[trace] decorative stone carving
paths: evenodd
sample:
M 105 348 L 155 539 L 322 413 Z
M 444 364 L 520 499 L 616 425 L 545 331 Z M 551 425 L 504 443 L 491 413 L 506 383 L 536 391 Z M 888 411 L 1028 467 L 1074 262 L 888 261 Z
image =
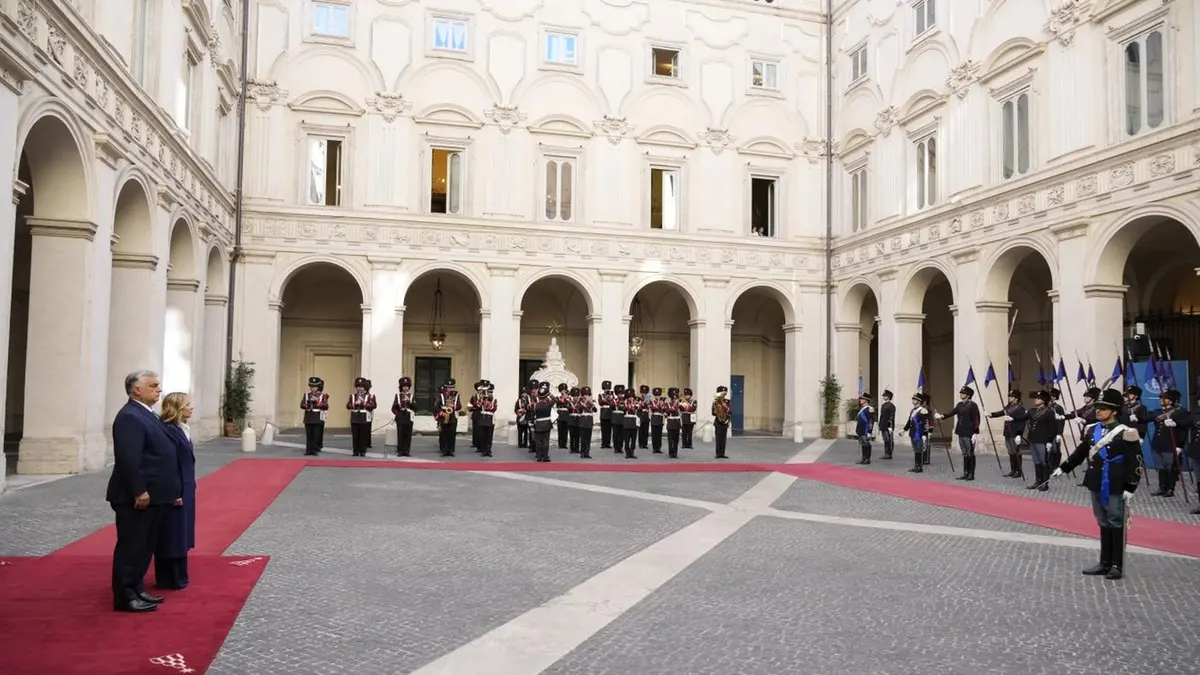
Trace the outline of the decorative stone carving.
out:
M 1008 203 L 1001 203 L 996 206 L 994 210 L 994 220 L 997 222 L 1001 222 L 1007 220 L 1010 215 L 1010 208 Z
M 54 25 L 48 23 L 47 30 L 47 47 L 50 58 L 56 63 L 60 65 L 64 63 L 67 42 Z
M 874 252 L 878 255 L 885 255 L 885 246 L 882 241 L 874 242 Z
M 976 210 L 971 215 L 971 227 L 976 228 L 982 227 L 985 223 L 985 213 L 981 210 Z
M 711 148 L 715 154 L 719 155 L 734 139 L 727 130 L 714 128 L 710 127 L 700 134 L 700 140 Z
M 1018 215 L 1026 215 L 1036 210 L 1036 194 L 1031 193 L 1020 197 L 1018 201 Z
M 830 155 L 830 151 L 835 156 L 838 149 L 838 143 L 835 139 L 832 144 L 832 150 L 827 150 L 827 142 L 823 139 L 815 139 L 805 138 L 800 145 L 801 152 L 810 162 L 810 164 L 814 164 Z
M 1052 14 L 1046 26 L 1047 31 L 1053 34 L 1064 47 L 1072 44 L 1076 27 L 1087 20 L 1089 11 L 1094 0 L 1065 0 Z
M 1110 177 L 1113 185 L 1119 188 L 1127 187 L 1133 183 L 1135 178 L 1134 166 L 1132 162 L 1127 162 L 1111 170 Z
M 935 224 L 930 226 L 929 231 L 929 238 L 931 241 L 936 240 L 940 238 L 940 227 Z
M 17 25 L 22 34 L 31 40 L 36 40 L 37 26 L 37 14 L 32 2 L 28 0 L 20 0 L 18 7 Z
M 1176 164 L 1174 156 L 1170 154 L 1161 154 L 1153 158 L 1150 167 L 1152 176 L 1157 177 L 1163 176 L 1174 172 Z
M 891 106 L 878 113 L 875 122 L 875 126 L 883 136 L 888 137 L 891 131 L 898 122 L 900 117 L 900 110 L 894 106 Z
M 345 240 L 348 236 L 348 229 L 345 225 L 339 224 L 335 224 L 330 227 L 330 238 L 337 240 Z
M 626 118 L 617 116 L 606 115 L 603 119 L 594 123 L 595 128 L 597 132 L 605 135 L 612 144 L 619 144 L 622 139 L 633 131 L 633 127 L 627 123 Z
M 210 25 L 209 36 L 207 43 L 209 54 L 209 58 L 212 65 L 216 66 L 220 59 L 220 54 L 221 42 L 219 33 L 215 21 Z
M 1200 145 L 1192 145 L 1193 157 L 1193 166 L 1200 166 Z
M 1050 188 L 1047 193 L 1047 202 L 1050 207 L 1060 206 L 1064 203 L 1065 197 L 1065 186 L 1061 183 Z
M 303 223 L 298 227 L 298 232 L 301 238 L 308 239 L 314 239 L 317 235 L 318 231 L 316 226 L 311 223 Z
M 957 94 L 959 98 L 965 98 L 969 92 L 970 85 L 978 80 L 981 65 L 973 60 L 969 60 L 952 69 L 951 73 L 947 80 L 947 85 Z
M 891 250 L 896 251 L 901 249 L 902 245 L 902 239 L 898 236 L 893 236 L 889 242 Z
M 955 217 L 950 222 L 950 234 L 958 234 L 962 232 L 963 227 L 961 218 Z
M 1098 180 L 1097 175 L 1093 174 L 1084 177 L 1078 180 L 1076 188 L 1076 194 L 1079 198 L 1094 196 L 1098 190 Z
M 515 105 L 509 105 L 497 104 L 492 108 L 485 111 L 485 115 L 497 125 L 503 134 L 507 134 L 517 125 L 524 121 L 527 117 L 525 113 L 519 111 Z
M 262 112 L 267 112 L 275 102 L 283 98 L 284 93 L 275 82 L 268 82 L 250 79 L 247 83 L 247 92 L 248 98 L 254 102 Z
M 394 92 L 377 91 L 375 97 L 368 100 L 368 104 L 374 107 L 382 116 L 387 123 L 392 123 L 397 117 L 406 112 L 411 108 L 412 102 L 405 99 L 401 94 Z
M 575 374 L 568 370 L 555 336 L 555 334 L 562 329 L 555 323 L 550 326 L 551 335 L 551 341 L 541 368 L 533 374 L 531 378 L 543 382 L 548 382 L 552 392 L 557 390 L 558 385 L 566 384 L 568 388 L 578 387 L 579 379 Z

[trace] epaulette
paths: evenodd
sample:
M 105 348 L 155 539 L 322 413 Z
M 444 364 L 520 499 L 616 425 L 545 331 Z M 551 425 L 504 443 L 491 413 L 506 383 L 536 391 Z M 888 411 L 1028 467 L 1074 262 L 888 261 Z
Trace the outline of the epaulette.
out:
M 1123 440 L 1137 443 L 1141 441 L 1140 435 L 1136 429 L 1126 428 L 1123 432 L 1122 436 Z

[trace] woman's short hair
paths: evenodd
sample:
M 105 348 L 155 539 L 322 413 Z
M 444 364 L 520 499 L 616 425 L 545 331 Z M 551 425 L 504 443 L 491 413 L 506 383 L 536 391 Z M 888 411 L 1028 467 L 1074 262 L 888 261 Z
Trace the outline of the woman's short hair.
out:
M 179 392 L 172 392 L 163 397 L 161 405 L 161 418 L 163 422 L 170 424 L 176 424 L 184 422 L 182 418 L 182 411 L 188 404 L 190 399 L 187 393 Z

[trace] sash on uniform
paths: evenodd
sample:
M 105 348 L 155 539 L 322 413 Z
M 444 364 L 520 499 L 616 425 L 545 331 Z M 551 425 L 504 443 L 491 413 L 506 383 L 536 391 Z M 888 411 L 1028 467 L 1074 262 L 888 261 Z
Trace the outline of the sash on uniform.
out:
M 1123 455 L 1111 458 L 1108 455 L 1108 448 L 1106 443 L 1099 451 L 1098 455 L 1103 462 L 1099 494 L 1100 504 L 1106 508 L 1111 494 L 1111 487 L 1110 466 L 1114 463 L 1122 463 L 1126 457 Z M 1093 443 L 1098 445 L 1102 442 L 1103 428 L 1097 424 L 1093 432 Z

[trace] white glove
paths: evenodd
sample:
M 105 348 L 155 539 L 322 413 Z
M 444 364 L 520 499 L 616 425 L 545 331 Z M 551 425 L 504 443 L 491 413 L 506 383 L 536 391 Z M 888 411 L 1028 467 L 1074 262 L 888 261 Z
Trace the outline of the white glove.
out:
M 1020 445 L 1023 439 L 1019 436 L 1015 436 L 1013 440 L 1015 445 Z
M 1175 448 L 1175 452 L 1177 455 L 1181 455 L 1182 453 L 1182 448 Z
M 978 439 L 978 434 L 976 434 L 971 437 L 971 442 L 973 446 L 977 445 Z
M 1077 417 L 1072 420 L 1081 428 L 1086 427 L 1087 423 L 1082 417 Z
M 1130 418 L 1130 422 L 1135 423 L 1139 422 L 1138 421 L 1138 417 L 1135 415 L 1130 415 L 1129 420 Z
M 1177 426 L 1175 421 L 1170 418 L 1163 421 L 1163 426 L 1173 428 Z
M 1122 496 L 1123 496 L 1124 501 L 1128 502 L 1129 501 L 1133 498 L 1134 494 L 1128 491 L 1124 491 Z
M 943 419 L 944 418 L 942 414 L 941 413 L 937 413 L 934 415 L 934 419 L 939 421 Z
M 1052 478 L 1057 478 L 1063 476 L 1064 472 L 1061 467 L 1054 469 L 1051 475 Z
M 917 414 L 921 415 L 925 415 L 928 414 L 928 410 L 923 407 L 922 407 L 917 410 Z
M 1056 420 L 1060 421 L 1064 421 L 1066 419 L 1065 416 L 1056 414 Z
M 1061 435 L 1057 436 L 1056 437 L 1056 441 L 1060 446 L 1064 444 L 1063 439 Z
M 872 434 L 868 436 L 868 441 L 871 442 L 875 442 L 876 438 L 876 434 Z
M 1006 416 L 1002 419 L 1006 422 L 1012 422 L 1015 420 L 1010 416 Z

